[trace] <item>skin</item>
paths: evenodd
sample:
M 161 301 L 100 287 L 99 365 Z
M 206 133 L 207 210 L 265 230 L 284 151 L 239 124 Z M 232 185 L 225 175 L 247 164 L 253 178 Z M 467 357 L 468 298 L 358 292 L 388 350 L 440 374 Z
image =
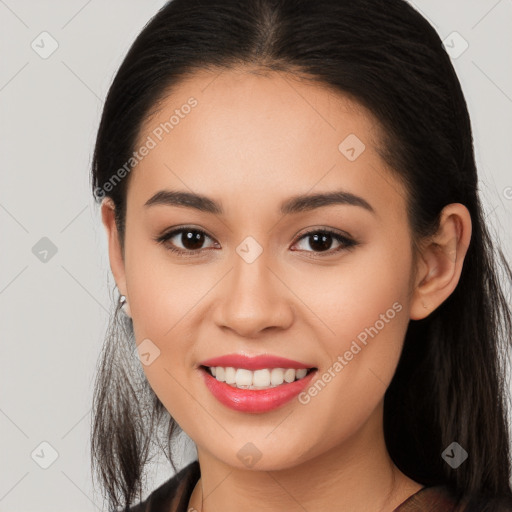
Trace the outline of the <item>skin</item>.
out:
M 218 72 L 198 72 L 174 89 L 140 129 L 139 144 L 192 95 L 199 103 L 132 171 L 128 187 L 125 250 L 122 254 L 109 198 L 102 203 L 102 220 L 108 235 L 110 265 L 119 291 L 127 297 L 137 344 L 148 337 L 161 353 L 144 371 L 152 388 L 173 417 L 196 444 L 202 474 L 188 505 L 196 510 L 314 511 L 340 509 L 347 511 L 391 511 L 423 486 L 400 472 L 390 459 L 383 436 L 383 397 L 396 369 L 409 320 L 425 318 L 451 294 L 458 282 L 472 230 L 469 212 L 461 203 L 445 207 L 437 235 L 420 243 L 416 259 L 406 214 L 406 191 L 377 153 L 381 129 L 371 114 L 347 97 L 318 84 L 304 83 L 284 73 L 262 74 L 243 68 Z M 205 386 L 197 367 L 202 360 L 229 353 L 272 354 L 294 359 L 318 368 L 321 376 L 364 329 L 374 325 L 396 302 L 403 307 L 322 390 L 305 405 L 296 399 L 270 412 L 254 414 L 233 411 L 217 401 Z M 298 194 L 326 192 L 343 189 L 364 198 L 374 208 L 375 214 L 355 205 L 332 205 L 289 215 L 278 213 L 279 203 Z M 165 205 L 143 206 L 154 193 L 163 189 L 182 190 L 205 195 L 223 204 L 223 216 L 182 207 Z M 207 233 L 199 256 L 184 258 L 169 252 L 170 244 L 187 251 L 180 233 L 162 245 L 153 239 L 174 227 L 198 227 Z M 304 233 L 324 228 L 338 229 L 359 243 L 353 248 L 334 252 L 342 245 L 333 238 L 324 253 Z M 355 134 L 367 147 L 355 161 L 349 161 L 337 147 L 350 134 Z M 249 265 L 235 250 L 248 235 L 254 238 L 264 251 Z M 249 468 L 236 455 L 250 441 L 262 455 L 255 465 Z

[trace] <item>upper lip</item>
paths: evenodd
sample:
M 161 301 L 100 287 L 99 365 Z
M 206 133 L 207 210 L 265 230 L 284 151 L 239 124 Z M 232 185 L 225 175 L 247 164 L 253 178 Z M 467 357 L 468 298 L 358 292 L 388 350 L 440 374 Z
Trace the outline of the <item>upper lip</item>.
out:
M 306 364 L 290 359 L 272 355 L 259 355 L 251 357 L 243 354 L 228 354 L 222 356 L 208 359 L 199 363 L 199 365 L 211 367 L 229 367 L 242 368 L 250 370 L 255 370 L 269 368 L 288 368 L 297 369 L 306 368 L 304 369 L 314 368 L 314 366 Z

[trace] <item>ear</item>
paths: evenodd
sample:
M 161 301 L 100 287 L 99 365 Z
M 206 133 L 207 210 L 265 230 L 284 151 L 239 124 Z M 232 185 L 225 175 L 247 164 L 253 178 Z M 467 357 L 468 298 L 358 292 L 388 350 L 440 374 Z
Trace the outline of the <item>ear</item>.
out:
M 110 267 L 114 277 L 117 286 L 121 294 L 124 295 L 128 298 L 127 293 L 124 261 L 117 228 L 115 221 L 115 206 L 113 200 L 107 196 L 101 203 L 101 213 L 102 221 L 107 233 L 109 257 Z
M 466 207 L 458 202 L 446 206 L 441 213 L 439 229 L 437 233 L 421 244 L 416 271 L 416 276 L 410 310 L 410 319 L 419 320 L 426 317 L 449 297 L 458 284 L 462 269 L 465 256 L 470 243 L 472 226 L 470 213 Z

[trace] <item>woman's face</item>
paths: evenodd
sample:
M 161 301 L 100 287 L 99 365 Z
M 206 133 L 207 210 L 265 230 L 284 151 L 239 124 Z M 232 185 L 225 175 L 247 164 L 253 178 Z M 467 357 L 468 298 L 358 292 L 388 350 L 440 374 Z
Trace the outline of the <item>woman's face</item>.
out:
M 178 86 L 143 125 L 136 148 L 139 160 L 131 172 L 128 190 L 124 266 L 114 277 L 128 297 L 136 339 L 148 381 L 169 412 L 202 451 L 233 467 L 248 467 L 250 459 L 266 470 L 290 467 L 334 449 L 365 429 L 379 436 L 383 396 L 395 372 L 410 316 L 413 263 L 404 189 L 386 167 L 376 150 L 379 133 L 376 120 L 354 102 L 319 85 L 302 83 L 284 74 L 259 75 L 226 69 L 219 74 L 200 72 Z M 201 366 L 205 361 L 230 354 L 250 357 L 264 355 L 291 359 L 294 363 L 267 360 L 254 365 L 261 372 L 235 372 L 250 366 L 243 360 L 223 362 L 230 380 L 249 378 L 262 386 L 296 374 L 272 368 L 317 368 L 295 384 L 284 382 L 268 391 L 236 389 L 226 382 L 211 386 L 213 379 Z M 200 209 L 198 199 L 179 205 L 163 200 L 145 204 L 160 191 L 199 195 L 209 199 Z M 297 197 L 339 193 L 336 200 L 295 201 Z M 184 229 L 160 243 L 156 239 L 179 228 Z M 291 397 L 286 386 L 293 386 Z

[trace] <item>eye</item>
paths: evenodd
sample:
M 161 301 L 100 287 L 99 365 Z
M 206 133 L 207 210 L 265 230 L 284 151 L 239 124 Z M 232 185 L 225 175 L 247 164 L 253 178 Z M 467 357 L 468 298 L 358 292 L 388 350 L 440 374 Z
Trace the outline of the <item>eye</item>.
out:
M 321 229 L 307 232 L 299 238 L 299 242 L 308 240 L 307 245 L 314 250 L 305 252 L 315 252 L 326 253 L 328 256 L 346 249 L 350 249 L 359 244 L 356 241 L 335 231 L 327 229 Z M 338 248 L 332 250 L 331 248 L 333 241 L 335 241 L 340 244 Z M 318 255 L 321 257 L 324 255 L 320 254 Z
M 206 238 L 211 239 L 205 232 L 197 228 L 186 227 L 184 228 L 180 228 L 164 234 L 161 236 L 155 239 L 158 243 L 165 244 L 169 250 L 183 256 L 194 256 L 203 250 L 202 247 Z M 176 247 L 175 242 L 180 242 L 184 248 Z M 174 243 L 172 239 L 176 239 Z M 172 242 L 168 244 L 165 242 Z

